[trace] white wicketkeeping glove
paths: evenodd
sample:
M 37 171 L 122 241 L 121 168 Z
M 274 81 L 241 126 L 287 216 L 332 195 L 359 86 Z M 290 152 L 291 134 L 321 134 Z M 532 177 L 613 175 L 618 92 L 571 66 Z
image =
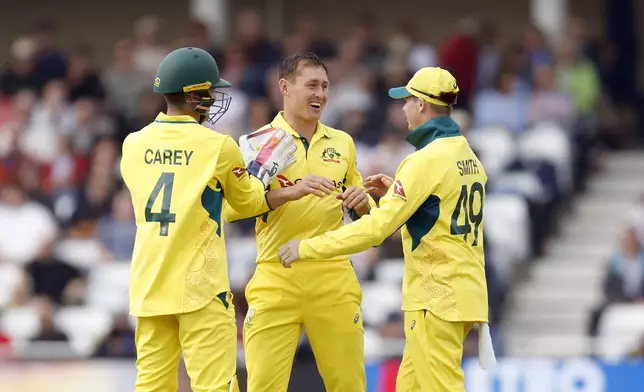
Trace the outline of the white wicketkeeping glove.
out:
M 259 131 L 249 135 L 242 135 L 239 140 L 240 149 L 248 172 L 261 180 L 267 189 L 276 176 L 281 173 L 287 168 L 296 162 L 295 152 L 297 148 L 293 136 L 280 128 L 267 142 L 257 148 L 253 146 L 254 139 L 262 135 Z

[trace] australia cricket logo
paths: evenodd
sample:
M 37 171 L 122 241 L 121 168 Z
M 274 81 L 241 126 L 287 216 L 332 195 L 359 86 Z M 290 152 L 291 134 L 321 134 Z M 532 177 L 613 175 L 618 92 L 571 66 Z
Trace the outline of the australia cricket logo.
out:
M 341 156 L 341 154 L 333 148 L 331 147 L 323 150 L 322 155 L 322 157 L 323 161 L 327 162 L 331 162 L 340 163 L 339 159 Z
M 251 309 L 253 308 L 249 309 L 245 318 L 244 324 L 246 328 L 250 328 L 252 325 L 252 321 L 255 315 L 255 309 Z

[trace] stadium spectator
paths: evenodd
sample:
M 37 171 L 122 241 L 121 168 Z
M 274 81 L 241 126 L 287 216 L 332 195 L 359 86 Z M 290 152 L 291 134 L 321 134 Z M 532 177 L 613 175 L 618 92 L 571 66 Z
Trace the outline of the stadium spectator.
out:
M 564 129 L 569 130 L 573 129 L 576 119 L 574 106 L 570 99 L 569 95 L 557 89 L 555 82 L 555 71 L 554 67 L 547 63 L 537 65 L 533 68 L 534 94 L 531 99 L 528 116 L 530 122 L 534 123 L 539 122 L 552 122 Z
M 554 62 L 554 56 L 550 49 L 546 38 L 543 32 L 538 26 L 531 24 L 526 29 L 524 35 L 524 45 L 528 54 L 529 60 L 529 66 L 526 70 L 526 72 L 532 72 L 535 68 L 546 65 L 552 65 Z
M 17 155 L 16 146 L 22 131 L 27 125 L 31 119 L 31 112 L 36 102 L 36 95 L 34 90 L 25 89 L 18 92 L 11 98 L 0 99 L 0 104 L 2 115 L 0 118 L 0 183 L 9 176 L 9 168 L 4 165 L 14 162 L 13 158 Z
M 558 48 L 556 61 L 557 71 L 556 75 L 558 88 L 566 92 L 571 95 L 578 116 L 594 118 L 601 87 L 598 75 L 594 65 L 584 57 L 579 55 L 578 50 L 570 40 L 561 43 Z
M 251 9 L 245 9 L 238 14 L 235 25 L 235 35 L 234 40 L 240 47 L 244 54 L 244 58 L 249 61 L 244 68 L 244 75 L 241 82 L 242 89 L 251 99 L 266 96 L 267 92 L 264 88 L 264 82 L 266 74 L 269 68 L 279 62 L 282 50 L 273 42 L 267 37 L 264 24 L 264 19 L 259 11 Z
M 414 151 L 414 147 L 407 142 L 404 138 L 409 132 L 406 118 L 402 109 L 403 103 L 396 102 L 392 104 L 388 107 L 385 128 L 387 131 L 382 136 L 378 144 L 371 148 L 362 158 L 358 155 L 359 168 L 364 177 L 375 174 L 382 173 L 393 176 L 397 167 L 407 155 Z
M 213 43 L 211 37 L 210 29 L 202 22 L 196 19 L 191 19 L 188 24 L 185 37 L 175 44 L 176 47 L 192 46 L 201 48 L 207 51 L 216 58 L 224 57 L 219 52 Z
M 148 90 L 149 83 L 146 77 L 146 73 L 137 67 L 134 61 L 135 42 L 130 38 L 123 38 L 115 43 L 113 51 L 114 62 L 102 72 L 102 83 L 105 87 L 107 103 L 107 108 L 113 113 L 120 114 L 127 120 L 132 120 L 137 116 L 139 108 L 139 98 L 144 91 Z
M 32 300 L 32 304 L 37 310 L 40 317 L 40 328 L 38 334 L 31 339 L 32 342 L 68 342 L 69 338 L 66 334 L 58 329 L 55 323 L 55 308 L 49 300 L 45 299 Z
M 497 74 L 499 70 L 505 70 L 517 74 L 518 77 L 513 90 L 517 95 L 524 97 L 529 96 L 532 92 L 532 74 L 529 72 L 530 68 L 530 58 L 529 53 L 524 45 L 518 41 L 513 41 L 508 44 L 502 52 L 498 65 Z
M 112 178 L 108 173 L 104 174 L 98 171 L 94 171 L 89 174 L 88 180 L 82 189 L 77 192 L 75 205 L 76 205 L 70 221 L 70 234 L 75 237 L 82 238 L 89 238 L 93 236 L 96 225 L 99 219 L 110 211 L 111 203 L 111 198 L 115 185 Z
M 336 54 L 336 50 L 335 45 L 326 38 L 320 33 L 320 26 L 313 14 L 308 13 L 298 14 L 294 23 L 295 26 L 293 35 L 286 38 L 295 38 L 301 42 L 299 49 L 299 51 L 310 51 L 315 53 L 324 60 L 332 59 Z
M 386 339 L 404 339 L 404 326 L 403 313 L 396 311 L 398 312 L 393 312 L 388 315 L 383 325 L 381 326 L 380 331 L 381 336 Z
M 476 96 L 473 106 L 473 118 L 474 126 L 478 128 L 497 126 L 506 128 L 513 133 L 517 135 L 521 133 L 526 129 L 528 122 L 528 105 L 527 101 L 523 96 L 518 94 L 515 90 L 519 81 L 519 74 L 510 69 L 503 69 L 497 74 L 494 89 L 482 92 Z
M 37 52 L 37 46 L 33 39 L 27 36 L 23 36 L 15 39 L 12 45 L 9 62 L 4 70 L 0 75 L 0 90 L 3 95 L 10 97 L 25 89 L 38 90 L 39 86 L 39 81 L 37 77 L 35 64 Z
M 627 303 L 636 302 L 644 300 L 644 249 L 638 241 L 635 229 L 629 226 L 622 234 L 621 242 L 619 247 L 609 262 L 604 280 L 604 301 L 597 309 L 592 312 L 589 325 L 589 334 L 592 336 L 597 336 L 598 329 L 604 310 L 613 303 Z
M 47 246 L 43 251 L 36 259 L 25 266 L 25 269 L 27 277 L 24 281 L 25 287 L 19 288 L 18 290 L 28 294 L 28 296 L 35 300 L 44 299 L 56 306 L 63 305 L 70 305 L 68 306 L 80 305 L 84 302 L 85 288 L 85 280 L 80 269 L 69 264 L 61 260 L 54 254 L 54 250 L 52 246 Z
M 66 77 L 66 83 L 69 88 L 69 101 L 74 102 L 81 98 L 99 99 L 103 99 L 105 95 L 104 88 L 100 79 L 93 58 L 92 48 L 87 44 L 79 44 L 72 52 L 69 60 Z
M 644 249 L 644 194 L 641 198 L 639 203 L 633 208 L 632 219 L 632 225 L 636 235 L 637 240 L 640 246 Z
M 24 190 L 16 181 L 4 185 L 1 190 L 0 197 L 0 236 L 0 261 L 24 265 L 35 259 L 44 252 L 47 247 L 55 240 L 58 230 L 55 219 L 49 210 L 45 207 L 28 199 Z
M 353 110 L 365 111 L 369 109 L 373 103 L 373 98 L 368 88 L 369 69 L 362 60 L 366 48 L 357 39 L 342 41 L 339 50 L 338 57 L 329 63 L 329 78 L 332 82 L 333 86 L 329 91 L 329 97 L 328 102 L 322 115 L 321 121 L 332 126 L 339 126 L 342 116 L 347 112 Z
M 439 51 L 439 66 L 448 70 L 455 77 L 458 82 L 460 90 L 459 97 L 459 107 L 469 108 L 475 91 L 478 59 L 478 48 L 477 37 L 480 29 L 479 22 L 473 18 L 469 17 L 461 20 L 457 23 L 455 32 L 449 36 L 442 46 Z
M 64 79 L 67 72 L 67 58 L 63 52 L 59 49 L 58 34 L 58 27 L 52 20 L 43 20 L 37 23 L 31 35 L 35 41 L 36 45 L 35 72 L 38 82 L 39 89 L 49 83 L 50 81 Z
M 150 80 L 156 72 L 156 68 L 161 61 L 170 51 L 162 42 L 161 32 L 162 30 L 162 22 L 156 15 L 147 15 L 140 18 L 136 21 L 133 29 L 135 44 L 133 56 L 134 62 L 139 69 L 147 74 Z
M 637 347 L 630 353 L 629 357 L 633 359 L 644 359 L 644 336 L 642 336 L 642 337 L 638 343 Z
M 613 257 L 610 262 L 605 282 L 605 293 L 608 300 L 613 303 L 618 302 L 630 302 L 644 300 L 644 251 L 637 240 L 636 233 L 633 228 L 629 228 L 624 232 L 620 248 Z
M 18 143 L 20 151 L 25 157 L 38 164 L 44 164 L 51 163 L 58 155 L 62 134 L 67 125 L 73 122 L 74 110 L 68 99 L 68 88 L 63 79 L 50 81 L 44 86 L 40 100 L 33 108 L 31 119 L 22 133 Z
M 387 54 L 384 46 L 381 41 L 381 38 L 378 34 L 378 25 L 376 15 L 369 13 L 365 13 L 356 18 L 348 40 L 354 42 L 360 50 L 358 53 L 360 62 L 366 66 L 369 71 L 375 72 L 379 72 Z
M 499 67 L 501 59 L 501 49 L 498 44 L 498 32 L 495 25 L 487 21 L 481 22 L 481 28 L 478 37 L 479 52 L 477 65 L 476 88 L 477 91 L 485 90 L 493 88 L 495 76 Z
M 6 336 L 0 329 L 0 361 L 11 356 L 11 342 L 8 336 Z
M 136 226 L 130 196 L 126 189 L 122 189 L 114 196 L 110 215 L 100 217 L 96 229 L 96 237 L 100 242 L 104 250 L 106 260 L 112 260 L 127 261 L 131 257 L 134 246 L 134 241 L 136 230 Z
M 136 358 L 136 351 L 134 333 L 132 326 L 130 324 L 127 314 L 116 314 L 113 327 L 103 342 L 99 347 L 94 354 L 95 357 L 102 358 Z

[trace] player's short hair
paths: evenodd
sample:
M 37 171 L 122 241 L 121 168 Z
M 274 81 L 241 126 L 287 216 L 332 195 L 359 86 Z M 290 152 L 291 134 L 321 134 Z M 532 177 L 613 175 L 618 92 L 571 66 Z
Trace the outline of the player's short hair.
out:
M 279 70 L 279 79 L 290 79 L 295 76 L 300 66 L 301 65 L 315 67 L 321 67 L 328 73 L 327 65 L 315 54 L 311 52 L 299 52 L 286 57 L 281 64 Z
M 445 106 L 437 105 L 432 103 L 428 103 L 430 107 L 431 110 L 435 113 L 439 115 L 451 115 L 452 109 L 452 105 Z
M 426 101 L 425 100 L 415 96 L 410 97 L 419 101 L 422 102 L 429 107 L 430 110 L 434 113 L 438 115 L 451 115 L 453 107 L 452 105 L 444 106 L 439 105 Z

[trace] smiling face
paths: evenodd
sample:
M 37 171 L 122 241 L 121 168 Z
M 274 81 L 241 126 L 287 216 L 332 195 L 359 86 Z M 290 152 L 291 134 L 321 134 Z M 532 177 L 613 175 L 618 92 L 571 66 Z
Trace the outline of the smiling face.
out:
M 300 62 L 294 75 L 280 79 L 280 89 L 284 97 L 284 108 L 290 112 L 307 121 L 318 121 L 328 100 L 328 93 L 329 85 L 328 76 L 326 70 L 321 66 L 307 64 L 306 62 Z

